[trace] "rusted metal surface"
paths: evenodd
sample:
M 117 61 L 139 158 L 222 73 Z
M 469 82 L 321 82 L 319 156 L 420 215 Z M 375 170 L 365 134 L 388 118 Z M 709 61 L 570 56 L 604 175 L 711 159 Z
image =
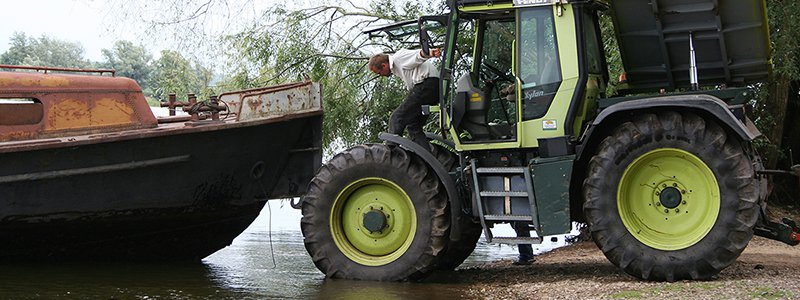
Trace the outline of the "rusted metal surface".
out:
M 94 76 L 68 74 L 46 74 L 27 72 L 0 72 L 0 104 L 5 99 L 29 99 L 25 108 L 0 107 L 0 121 L 14 124 L 0 123 L 0 154 L 21 151 L 50 148 L 71 147 L 96 143 L 139 139 L 148 137 L 165 136 L 244 127 L 267 123 L 276 123 L 322 115 L 321 88 L 318 83 L 308 82 L 294 83 L 225 93 L 220 95 L 218 104 L 211 101 L 199 101 L 191 94 L 182 100 L 174 98 L 164 105 L 173 108 L 184 105 L 184 110 L 195 110 L 197 117 L 187 116 L 160 117 L 156 119 L 148 106 L 139 86 L 132 80 L 120 77 Z M 21 114 L 14 111 L 20 109 L 28 112 Z
M 0 126 L 7 125 L 31 125 L 38 124 L 43 119 L 43 107 L 41 103 L 4 103 L 0 100 L 0 122 Z
M 322 92 L 319 84 L 312 82 L 303 82 L 259 89 L 255 89 L 222 94 L 220 97 L 221 101 L 227 103 L 231 111 L 237 113 L 237 120 L 243 121 L 282 115 L 289 113 L 299 112 L 313 110 L 322 110 L 321 99 Z
M 61 137 L 104 131 L 105 132 L 157 127 L 157 122 L 148 106 L 139 86 L 132 79 L 113 77 L 66 74 L 47 74 L 27 72 L 0 72 L 0 99 L 29 99 L 34 103 L 22 104 L 4 104 L 0 110 L 0 142 L 38 138 Z
M 6 65 L 0 64 L 0 69 L 7 69 L 30 70 L 41 71 L 46 74 L 50 71 L 66 72 L 79 73 L 97 73 L 101 74 L 108 73 L 113 77 L 116 71 L 112 69 L 88 69 L 66 68 L 55 67 L 35 66 L 26 66 L 10 65 Z
M 177 98 L 175 94 L 168 94 L 168 102 L 161 102 L 159 106 L 168 108 L 170 118 L 159 119 L 159 123 L 175 122 L 179 119 L 185 119 L 183 118 L 176 117 L 176 107 L 182 107 L 183 111 L 189 114 L 190 116 L 188 120 L 194 122 L 209 119 L 213 121 L 220 121 L 219 113 L 228 110 L 227 104 L 219 102 L 219 100 L 216 95 L 211 96 L 209 100 L 198 102 L 195 94 L 187 94 L 187 101 L 177 101 Z M 186 124 L 191 126 L 198 125 L 196 124 Z
M 176 116 L 176 107 L 188 107 L 193 105 L 197 102 L 197 98 L 195 94 L 189 93 L 187 96 L 187 101 L 177 101 L 177 94 L 168 94 L 168 102 L 161 102 L 159 107 L 167 107 L 169 112 L 169 116 Z

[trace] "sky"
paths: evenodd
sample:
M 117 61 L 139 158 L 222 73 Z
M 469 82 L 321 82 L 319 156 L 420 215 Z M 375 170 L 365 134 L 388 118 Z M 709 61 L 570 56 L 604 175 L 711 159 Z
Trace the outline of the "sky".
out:
M 80 43 L 84 48 L 86 58 L 93 61 L 98 61 L 102 59 L 101 50 L 111 48 L 116 40 L 122 39 L 133 40 L 137 39 L 134 34 L 116 33 L 106 29 L 108 25 L 102 24 L 108 20 L 105 1 L 74 0 L 27 0 L 4 2 L 2 12 L 0 12 L 0 54 L 8 50 L 11 36 L 16 32 L 23 32 L 29 36 L 38 37 L 44 35 L 61 40 Z
M 160 18 L 159 1 L 144 0 L 25 0 L 3 2 L 3 8 L 0 12 L 0 53 L 7 51 L 10 46 L 10 39 L 15 32 L 23 32 L 28 36 L 37 38 L 43 35 L 60 40 L 80 43 L 84 48 L 85 57 L 91 61 L 99 61 L 103 59 L 101 49 L 112 49 L 114 43 L 119 40 L 127 40 L 144 46 L 156 59 L 161 50 L 170 48 L 171 44 L 177 37 L 169 35 L 175 33 L 164 29 L 161 36 L 148 36 L 143 33 L 147 25 L 144 19 Z M 203 19 L 209 33 L 215 34 L 236 32 L 249 25 L 265 9 L 277 4 L 279 0 L 229 0 L 215 2 L 211 10 L 213 18 Z M 137 15 L 126 20 L 114 19 L 120 17 L 119 6 L 121 1 L 136 1 L 129 7 L 136 7 L 142 11 L 131 12 L 144 15 Z M 305 7 L 318 5 L 320 0 L 296 0 L 288 3 L 280 1 L 282 7 Z M 188 5 L 184 7 L 186 15 L 206 1 L 187 0 Z M 368 0 L 350 0 L 357 4 Z

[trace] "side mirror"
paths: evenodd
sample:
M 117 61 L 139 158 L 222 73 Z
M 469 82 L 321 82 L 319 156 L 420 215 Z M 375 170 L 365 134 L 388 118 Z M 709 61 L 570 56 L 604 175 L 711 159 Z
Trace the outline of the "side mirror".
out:
M 420 43 L 423 52 L 427 55 L 430 53 L 431 46 L 430 36 L 427 29 L 425 25 L 425 20 L 421 17 L 418 22 L 419 29 Z
M 433 21 L 434 23 L 430 25 L 434 28 L 432 29 L 441 28 L 446 28 L 447 15 L 434 15 L 430 16 L 423 16 L 419 18 L 418 23 L 419 40 L 422 51 L 426 53 L 430 53 L 430 49 L 434 47 L 429 30 L 428 21 Z

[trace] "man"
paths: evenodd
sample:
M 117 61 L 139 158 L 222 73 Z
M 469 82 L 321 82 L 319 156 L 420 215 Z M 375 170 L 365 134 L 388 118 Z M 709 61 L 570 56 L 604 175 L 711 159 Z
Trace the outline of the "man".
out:
M 394 74 L 404 82 L 409 93 L 402 104 L 392 113 L 389 124 L 389 132 L 393 134 L 402 135 L 403 131 L 407 129 L 409 138 L 416 143 L 430 150 L 430 144 L 425 136 L 422 128 L 427 120 L 427 116 L 422 114 L 422 105 L 438 104 L 439 90 L 438 71 L 429 58 L 441 56 L 441 49 L 435 48 L 426 53 L 421 50 L 402 49 L 391 55 L 380 53 L 371 57 L 369 61 L 369 70 L 381 76 L 388 77 Z

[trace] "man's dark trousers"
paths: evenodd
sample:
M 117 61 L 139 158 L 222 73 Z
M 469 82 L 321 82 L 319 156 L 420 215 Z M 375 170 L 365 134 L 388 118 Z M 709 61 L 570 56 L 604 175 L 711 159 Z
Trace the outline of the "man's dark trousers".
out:
M 422 82 L 414 86 L 410 91 L 403 103 L 392 113 L 389 124 L 389 132 L 398 135 L 402 135 L 403 131 L 407 129 L 409 138 L 416 143 L 423 146 L 426 149 L 430 149 L 430 145 L 425 136 L 423 131 L 423 127 L 427 120 L 428 115 L 422 115 L 422 105 L 429 105 L 438 104 L 439 96 L 439 79 L 434 77 L 429 77 Z

